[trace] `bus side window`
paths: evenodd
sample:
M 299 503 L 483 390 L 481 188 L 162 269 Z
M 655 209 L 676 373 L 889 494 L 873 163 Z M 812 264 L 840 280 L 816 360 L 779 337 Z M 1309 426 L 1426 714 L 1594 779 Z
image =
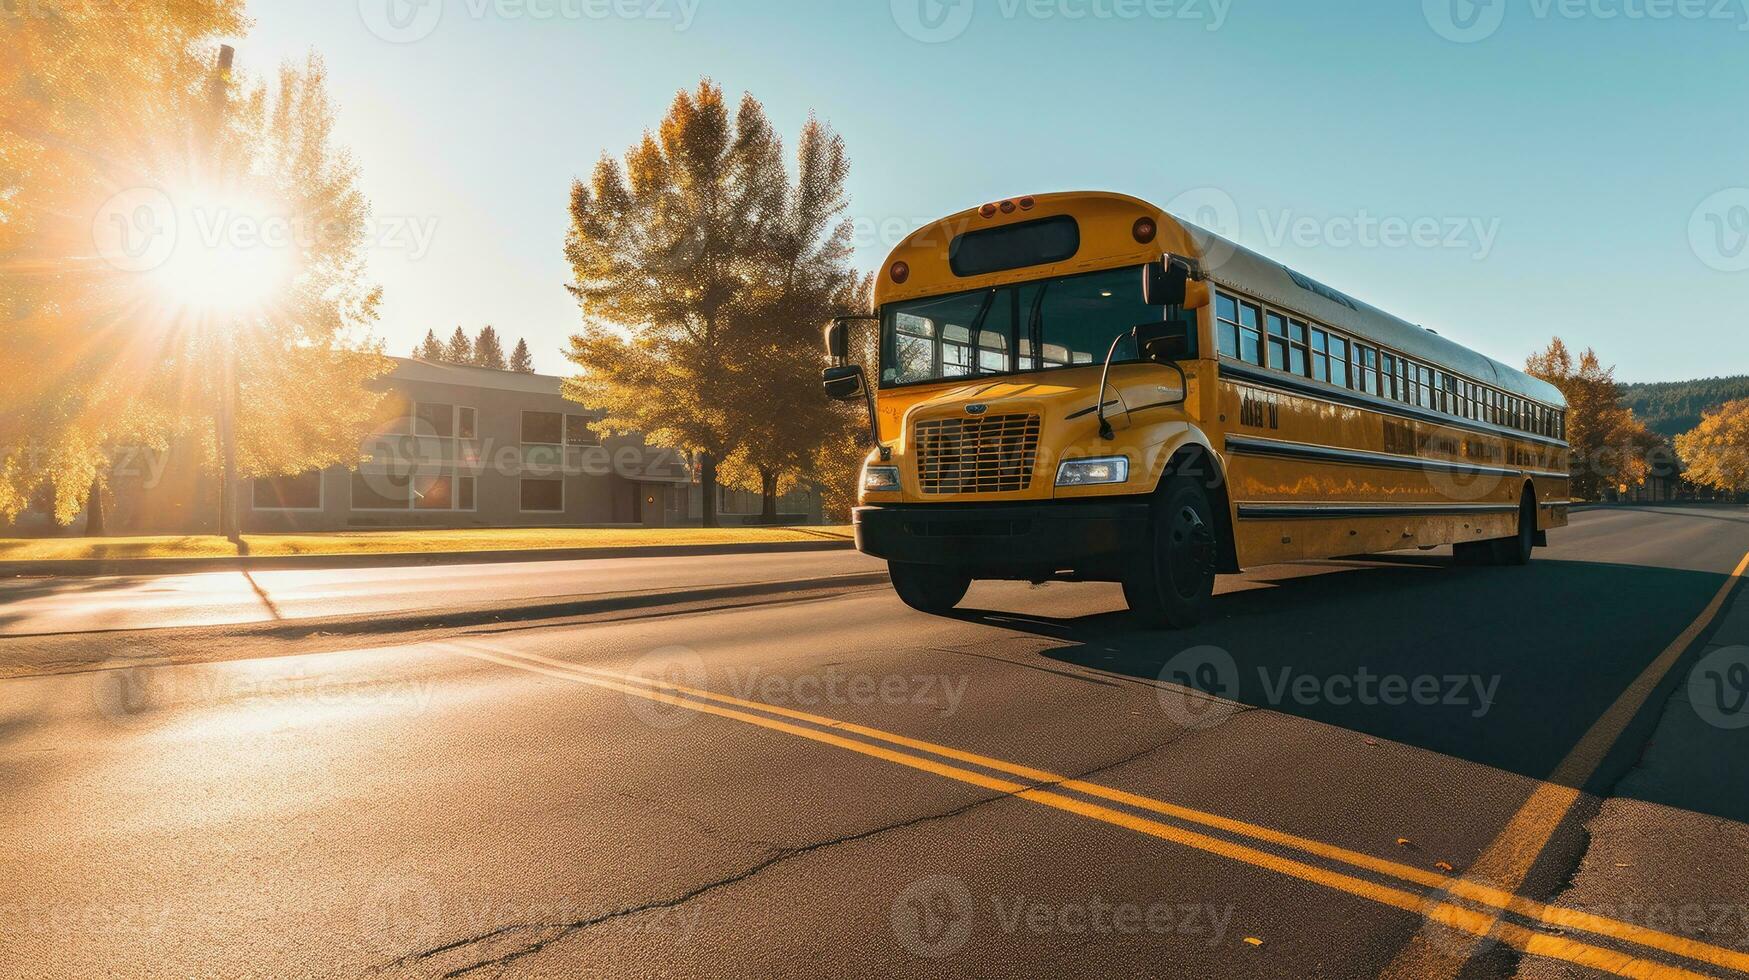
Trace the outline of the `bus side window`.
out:
M 1216 302 L 1217 324 L 1217 334 L 1219 353 L 1236 359 L 1239 355 L 1237 300 L 1225 294 L 1217 293 Z
M 1329 339 L 1329 359 L 1330 383 L 1336 386 L 1345 388 L 1350 387 L 1350 381 L 1348 369 L 1348 348 L 1347 341 L 1343 338 L 1332 335 Z
M 1330 359 L 1327 333 L 1314 327 L 1311 331 L 1311 377 L 1315 380 L 1326 382 L 1330 381 Z
M 1288 371 L 1286 318 L 1274 312 L 1266 314 L 1267 332 L 1267 346 L 1269 357 L 1268 367 L 1283 371 Z
M 1290 357 L 1289 368 L 1291 373 L 1301 376 L 1308 376 L 1307 324 L 1296 320 L 1291 320 L 1289 326 Z
M 1262 351 L 1261 312 L 1260 308 L 1250 303 L 1240 303 L 1240 332 L 1239 347 L 1240 359 L 1252 364 L 1261 366 L 1263 362 Z
M 1382 397 L 1393 399 L 1398 397 L 1396 382 L 1397 371 L 1395 358 L 1390 353 L 1380 353 L 1382 379 L 1379 393 Z
M 1380 394 L 1379 374 L 1378 370 L 1379 362 L 1377 349 L 1356 343 L 1354 347 L 1355 354 L 1354 359 L 1357 373 L 1358 389 L 1364 393 L 1376 395 Z

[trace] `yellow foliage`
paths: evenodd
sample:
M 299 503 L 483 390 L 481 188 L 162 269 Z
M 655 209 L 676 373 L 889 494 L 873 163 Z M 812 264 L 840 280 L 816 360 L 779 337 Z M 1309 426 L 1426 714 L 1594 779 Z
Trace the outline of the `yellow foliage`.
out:
M 1749 490 L 1749 398 L 1729 402 L 1705 414 L 1700 424 L 1689 432 L 1675 437 L 1676 450 L 1685 467 L 1685 477 L 1694 483 L 1726 491 Z
M 8 318 L 0 353 L 0 520 L 14 516 L 45 486 L 54 492 L 56 520 L 71 522 L 119 448 L 164 448 L 178 434 L 211 435 L 232 351 L 239 393 L 239 459 L 244 476 L 292 472 L 354 459 L 378 398 L 364 384 L 389 368 L 368 337 L 378 295 L 362 283 L 366 206 L 350 159 L 331 144 L 332 120 L 320 60 L 282 69 L 272 90 L 213 73 L 216 39 L 240 34 L 246 26 L 240 0 L 196 0 L 130 4 L 124 18 L 111 5 L 35 0 L 24 13 L 0 17 L 0 297 Z

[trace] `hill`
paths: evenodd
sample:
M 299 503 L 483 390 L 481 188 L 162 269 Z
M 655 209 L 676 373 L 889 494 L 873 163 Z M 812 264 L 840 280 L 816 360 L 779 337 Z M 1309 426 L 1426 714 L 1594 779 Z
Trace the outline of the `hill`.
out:
M 1733 400 L 1749 398 L 1749 375 L 1687 381 L 1624 385 L 1619 386 L 1622 401 L 1653 431 L 1668 437 L 1686 432 L 1698 425 L 1704 411 Z

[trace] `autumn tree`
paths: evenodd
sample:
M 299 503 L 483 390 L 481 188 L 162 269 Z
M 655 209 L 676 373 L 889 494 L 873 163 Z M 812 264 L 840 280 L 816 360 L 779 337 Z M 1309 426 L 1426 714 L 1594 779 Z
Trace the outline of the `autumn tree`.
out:
M 416 358 L 431 361 L 442 361 L 445 356 L 445 348 L 442 342 L 437 337 L 434 330 L 428 330 L 426 337 L 415 349 L 412 356 Z
M 445 348 L 442 360 L 448 363 L 460 365 L 468 365 L 473 363 L 474 355 L 474 350 L 472 341 L 458 324 L 452 334 Z
M 490 325 L 486 325 L 479 333 L 474 343 L 473 364 L 480 367 L 505 370 L 507 366 L 502 343 L 495 329 Z
M 139 185 L 159 157 L 172 155 L 174 138 L 190 132 L 189 115 L 206 74 L 205 57 L 214 39 L 242 30 L 242 0 L 143 6 L 135 16 L 116 17 L 99 5 L 42 3 L 28 12 L 0 14 L 0 19 L 0 165 L 0 351 L 0 519 L 11 519 L 35 500 L 50 501 L 55 522 L 71 523 L 106 477 L 111 446 L 160 442 L 162 421 L 136 402 L 131 336 L 120 320 L 127 307 L 126 274 L 93 253 L 93 223 L 119 189 Z M 92 71 L 92 65 L 127 65 L 127 71 Z
M 566 396 L 605 412 L 602 427 L 612 432 L 641 431 L 658 443 L 691 452 L 697 457 L 706 526 L 716 526 L 718 466 L 759 437 L 750 423 L 769 414 L 775 351 L 787 351 L 797 328 L 777 318 L 814 316 L 834 287 L 815 280 L 841 274 L 847 235 L 836 215 L 842 207 L 842 146 L 826 127 L 810 119 L 801 142 L 815 158 L 812 185 L 792 184 L 784 165 L 782 146 L 757 99 L 744 95 L 732 118 L 720 87 L 705 79 L 695 90 L 678 92 L 659 128 L 627 151 L 622 162 L 604 154 L 588 181 L 573 184 L 566 251 L 585 325 L 566 354 L 579 370 L 566 384 Z
M 800 476 L 813 470 L 818 449 L 832 434 L 841 407 L 827 398 L 818 380 L 826 359 L 819 345 L 823 327 L 833 315 L 857 312 L 866 306 L 872 279 L 859 281 L 849 265 L 851 227 L 841 217 L 846 205 L 844 185 L 849 165 L 841 139 L 810 116 L 798 144 L 795 186 L 786 188 L 781 210 L 766 232 L 770 278 L 754 286 L 759 330 L 749 353 L 758 358 L 746 399 L 737 406 L 743 417 L 742 426 L 749 436 L 724 470 L 726 484 L 760 492 L 764 520 L 776 520 L 778 496 L 794 488 Z
M 535 373 L 531 354 L 525 339 L 519 338 L 517 343 L 510 356 L 509 367 L 513 372 L 529 374 Z
M 288 474 L 355 459 L 378 400 L 364 385 L 388 368 L 368 333 L 378 298 L 362 279 L 366 208 L 350 158 L 332 144 L 332 112 L 319 59 L 282 70 L 273 88 L 213 73 L 213 39 L 243 32 L 240 2 L 191 0 L 185 3 L 136 5 L 120 18 L 107 5 L 43 3 L 54 15 L 0 18 L 6 56 L 0 63 L 0 255 L 0 305 L 9 319 L 0 341 L 0 369 L 9 377 L 0 404 L 0 518 L 13 517 L 46 484 L 59 522 L 69 523 L 106 480 L 112 448 L 165 448 L 174 436 L 193 435 L 203 467 L 217 467 L 219 407 L 235 396 L 239 476 Z
M 1728 492 L 1749 491 L 1749 399 L 1738 399 L 1706 412 L 1696 428 L 1675 438 L 1676 452 L 1686 467 L 1685 476 L 1693 483 Z
M 1527 359 L 1526 372 L 1556 386 L 1567 400 L 1566 432 L 1572 455 L 1572 496 L 1581 499 L 1598 499 L 1605 488 L 1634 486 L 1643 483 L 1649 472 L 1648 455 L 1658 444 L 1658 439 L 1619 401 L 1619 390 L 1613 376 L 1613 367 L 1603 368 L 1594 350 L 1587 348 L 1576 363 L 1569 349 L 1557 336 L 1546 349 Z

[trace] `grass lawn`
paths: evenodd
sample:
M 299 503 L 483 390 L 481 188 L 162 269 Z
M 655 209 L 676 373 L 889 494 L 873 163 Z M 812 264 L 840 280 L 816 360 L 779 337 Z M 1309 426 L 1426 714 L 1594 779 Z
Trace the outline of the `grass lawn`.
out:
M 281 535 L 245 535 L 247 553 L 253 556 L 326 555 L 573 549 L 849 540 L 852 530 L 847 526 L 782 528 L 672 528 L 666 529 L 550 528 L 364 531 Z M 211 535 L 28 539 L 0 539 L 0 561 L 235 557 L 239 551 L 221 537 Z

